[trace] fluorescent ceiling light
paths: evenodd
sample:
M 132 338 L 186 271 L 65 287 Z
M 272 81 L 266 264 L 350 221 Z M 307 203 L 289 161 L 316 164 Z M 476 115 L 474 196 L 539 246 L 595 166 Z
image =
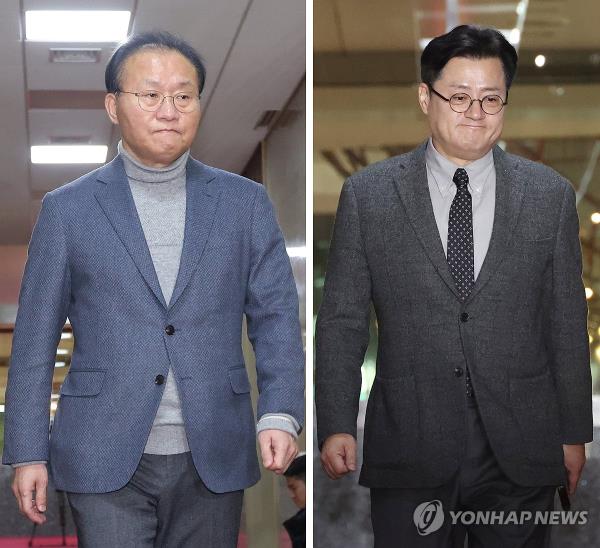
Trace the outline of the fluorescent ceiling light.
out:
M 289 257 L 306 257 L 306 247 L 304 246 L 298 246 L 296 247 L 287 247 L 287 252 Z
M 61 339 L 63 340 L 67 339 L 71 339 L 72 337 L 72 333 L 70 332 L 62 332 L 61 335 Z
M 55 367 L 57 368 L 64 367 L 66 366 L 66 362 L 62 361 L 56 361 L 55 363 Z
M 38 10 L 34 11 L 25 11 L 26 39 L 30 41 L 59 42 L 120 42 L 126 38 L 131 14 L 131 11 L 90 11 L 86 10 L 72 11 L 51 10 L 53 11 Z
M 108 147 L 104 145 L 44 145 L 42 146 L 31 146 L 31 160 L 33 164 L 101 164 L 106 162 L 107 153 Z

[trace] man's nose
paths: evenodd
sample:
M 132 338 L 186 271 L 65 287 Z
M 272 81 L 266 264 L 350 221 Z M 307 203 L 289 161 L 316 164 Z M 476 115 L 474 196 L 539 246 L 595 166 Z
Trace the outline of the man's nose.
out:
M 485 117 L 485 113 L 482 108 L 480 100 L 473 100 L 469 108 L 464 114 L 470 118 L 479 120 Z
M 167 118 L 171 119 L 177 117 L 179 113 L 174 104 L 174 97 L 165 96 L 162 102 L 157 110 L 157 117 L 162 118 Z

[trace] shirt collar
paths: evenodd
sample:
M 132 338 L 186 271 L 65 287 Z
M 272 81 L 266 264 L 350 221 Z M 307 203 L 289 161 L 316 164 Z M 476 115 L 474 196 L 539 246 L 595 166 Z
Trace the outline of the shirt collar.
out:
M 494 168 L 493 150 L 488 151 L 484 156 L 464 166 L 460 166 L 451 161 L 436 150 L 430 137 L 427 144 L 426 151 L 426 165 L 430 169 L 437 186 L 441 195 L 445 196 L 455 184 L 452 179 L 457 169 L 462 167 L 466 170 L 469 177 L 469 188 L 472 192 L 481 193 L 488 178 L 489 171 Z

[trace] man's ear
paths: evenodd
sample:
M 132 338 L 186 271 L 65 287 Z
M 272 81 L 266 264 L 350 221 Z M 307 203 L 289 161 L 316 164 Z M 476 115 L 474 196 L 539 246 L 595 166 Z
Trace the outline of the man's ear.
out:
M 424 114 L 427 115 L 428 113 L 429 103 L 430 97 L 429 88 L 427 84 L 421 83 L 418 88 L 418 99 L 419 105 Z
M 119 124 L 118 120 L 117 111 L 117 104 L 116 95 L 113 93 L 107 93 L 105 97 L 105 108 L 108 116 L 113 124 L 117 125 Z

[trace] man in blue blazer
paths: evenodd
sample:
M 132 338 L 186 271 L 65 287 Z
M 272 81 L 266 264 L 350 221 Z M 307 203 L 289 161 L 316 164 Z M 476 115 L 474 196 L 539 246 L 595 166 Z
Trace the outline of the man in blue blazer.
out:
M 82 547 L 173 546 L 236 547 L 244 488 L 257 482 L 260 474 L 256 453 L 256 431 L 265 468 L 282 474 L 297 453 L 296 438 L 303 420 L 304 360 L 298 316 L 298 299 L 286 248 L 270 201 L 263 186 L 237 175 L 204 165 L 188 156 L 200 119 L 200 95 L 206 74 L 199 56 L 188 44 L 166 33 L 148 33 L 133 37 L 116 51 L 106 68 L 106 108 L 111 121 L 120 126 L 122 136 L 117 157 L 108 164 L 45 195 L 31 240 L 19 299 L 6 396 L 5 448 L 2 462 L 16 467 L 13 490 L 22 512 L 37 524 L 45 522 L 47 465 L 57 488 L 67 492 Z M 72 326 L 75 342 L 70 370 L 65 380 L 51 431 L 48 436 L 50 391 L 57 345 L 67 316 Z M 255 351 L 259 394 L 256 426 L 241 344 L 243 314 L 247 319 L 247 332 Z

